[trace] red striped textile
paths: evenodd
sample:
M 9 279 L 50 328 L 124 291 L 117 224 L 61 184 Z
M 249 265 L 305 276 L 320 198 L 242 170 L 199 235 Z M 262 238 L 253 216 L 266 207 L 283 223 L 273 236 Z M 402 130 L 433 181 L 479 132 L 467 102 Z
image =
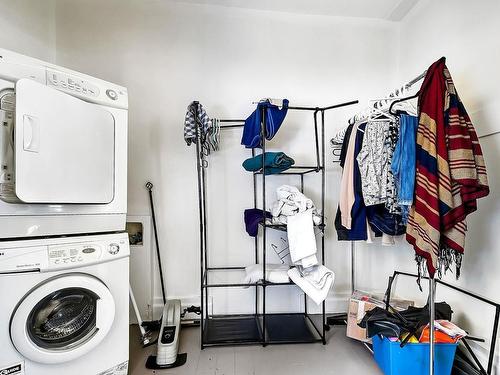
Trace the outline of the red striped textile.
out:
M 433 278 L 437 269 L 440 275 L 450 268 L 451 264 L 455 261 L 457 278 L 460 274 L 460 267 L 465 244 L 466 224 L 466 216 L 477 209 L 477 199 L 488 195 L 489 191 L 488 181 L 482 152 L 477 135 L 469 117 L 457 93 L 443 57 L 430 66 L 419 93 L 419 123 L 417 135 L 416 176 L 415 198 L 410 213 L 405 239 L 415 248 L 417 262 L 421 263 L 425 261 L 430 276 Z

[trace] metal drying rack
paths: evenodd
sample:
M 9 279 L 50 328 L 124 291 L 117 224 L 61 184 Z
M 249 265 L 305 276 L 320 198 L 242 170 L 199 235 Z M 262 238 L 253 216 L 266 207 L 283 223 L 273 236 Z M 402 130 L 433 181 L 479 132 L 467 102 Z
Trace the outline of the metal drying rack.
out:
M 293 166 L 288 170 L 275 175 L 266 176 L 264 164 L 260 171 L 253 173 L 253 196 L 254 208 L 258 208 L 258 177 L 261 176 L 262 197 L 261 208 L 264 212 L 261 227 L 262 248 L 260 251 L 258 236 L 254 240 L 255 254 L 255 263 L 259 265 L 259 258 L 262 262 L 264 280 L 251 284 L 241 282 L 213 282 L 211 276 L 218 272 L 240 272 L 243 280 L 245 266 L 214 266 L 209 263 L 207 240 L 208 232 L 206 170 L 208 166 L 208 155 L 204 152 L 201 137 L 201 125 L 197 120 L 196 133 L 196 145 L 198 184 L 200 253 L 201 325 L 201 349 L 212 346 L 261 344 L 259 345 L 321 342 L 326 345 L 325 331 L 329 328 L 326 324 L 325 301 L 321 307 L 321 327 L 317 324 L 308 312 L 307 305 L 308 298 L 304 294 L 304 312 L 296 313 L 269 313 L 266 309 L 266 291 L 267 287 L 294 285 L 292 282 L 274 283 L 265 280 L 266 270 L 266 229 L 287 230 L 284 226 L 266 223 L 266 179 L 273 176 L 277 178 L 281 175 L 294 175 L 300 178 L 301 191 L 304 191 L 304 176 L 313 173 L 321 173 L 321 204 L 322 220 L 319 226 L 321 233 L 321 263 L 325 262 L 325 242 L 324 238 L 325 220 L 324 216 L 325 196 L 325 111 L 356 104 L 356 100 L 325 107 L 288 106 L 288 110 L 308 111 L 313 113 L 316 164 L 311 166 Z M 244 288 L 253 287 L 255 291 L 255 308 L 253 314 L 237 315 L 216 315 L 208 311 L 210 290 L 214 288 Z M 221 130 L 235 129 L 244 127 L 244 120 L 221 119 Z M 266 152 L 266 108 L 262 108 L 261 136 L 262 142 L 262 153 Z M 251 153 L 252 157 L 257 155 L 255 147 Z M 195 119 L 199 116 L 195 112 Z

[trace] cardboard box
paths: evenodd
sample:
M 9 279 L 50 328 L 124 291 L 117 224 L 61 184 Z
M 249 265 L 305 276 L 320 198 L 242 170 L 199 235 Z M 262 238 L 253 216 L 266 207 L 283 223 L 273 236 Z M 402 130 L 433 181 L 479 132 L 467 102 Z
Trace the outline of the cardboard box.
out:
M 383 301 L 383 296 L 367 293 L 360 291 L 355 291 L 351 297 L 349 303 L 347 326 L 347 336 L 354 339 L 364 342 L 371 342 L 371 339 L 367 338 L 367 334 L 366 330 L 358 326 L 358 323 L 362 320 L 366 313 L 376 307 L 385 308 L 385 304 Z M 394 298 L 391 298 L 391 306 L 399 310 L 404 310 L 414 305 L 413 301 Z

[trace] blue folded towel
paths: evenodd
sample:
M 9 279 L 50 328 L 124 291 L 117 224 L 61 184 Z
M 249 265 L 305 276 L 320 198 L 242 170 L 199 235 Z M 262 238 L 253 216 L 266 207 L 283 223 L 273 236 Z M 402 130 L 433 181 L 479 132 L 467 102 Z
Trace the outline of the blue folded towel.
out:
M 288 169 L 295 164 L 295 161 L 282 152 L 264 152 L 265 175 L 276 174 L 282 172 Z M 261 170 L 263 166 L 262 153 L 246 160 L 242 164 L 243 168 L 248 171 L 255 172 Z

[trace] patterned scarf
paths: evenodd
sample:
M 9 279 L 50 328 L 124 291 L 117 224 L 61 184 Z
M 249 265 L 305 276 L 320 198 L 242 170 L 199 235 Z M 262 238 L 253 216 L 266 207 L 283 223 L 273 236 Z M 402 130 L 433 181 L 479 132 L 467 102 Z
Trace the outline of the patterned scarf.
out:
M 417 137 L 415 200 L 410 212 L 406 235 L 406 239 L 415 249 L 420 274 L 425 260 L 430 277 L 433 277 L 437 269 L 439 277 L 450 268 L 454 260 L 456 267 L 456 277 L 459 278 L 462 256 L 464 252 L 466 225 L 466 216 L 477 209 L 477 199 L 488 195 L 489 190 L 485 164 L 477 135 L 463 104 L 460 100 L 443 57 L 429 68 L 419 93 L 419 121 Z

